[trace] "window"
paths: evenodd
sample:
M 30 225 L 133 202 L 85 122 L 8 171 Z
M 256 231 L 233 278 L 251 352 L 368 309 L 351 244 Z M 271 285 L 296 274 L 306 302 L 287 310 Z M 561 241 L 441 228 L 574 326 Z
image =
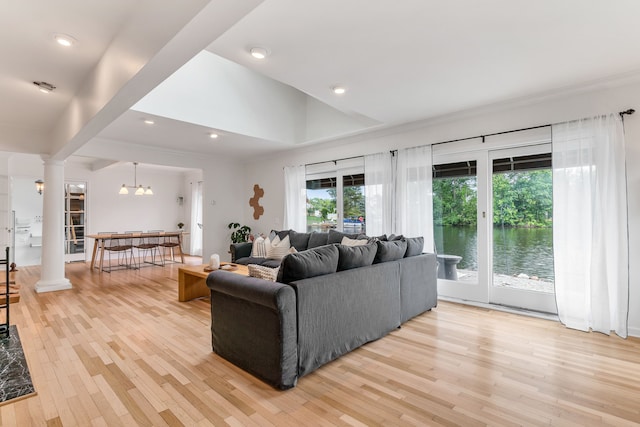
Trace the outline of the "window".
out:
M 331 229 L 352 233 L 365 233 L 366 229 L 365 212 L 364 179 L 363 166 L 355 168 L 351 167 L 340 170 L 307 175 L 306 187 L 307 191 L 307 231 L 327 232 Z M 330 166 L 337 167 L 332 162 Z

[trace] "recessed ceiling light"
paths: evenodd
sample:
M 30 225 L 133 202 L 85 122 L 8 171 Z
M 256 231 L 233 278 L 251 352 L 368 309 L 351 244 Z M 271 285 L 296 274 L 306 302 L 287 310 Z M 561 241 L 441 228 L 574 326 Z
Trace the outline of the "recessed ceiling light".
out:
M 34 81 L 33 84 L 37 86 L 42 93 L 49 93 L 53 91 L 53 90 L 57 88 L 53 85 L 49 83 L 42 81 Z
M 212 139 L 216 139 L 220 136 L 217 133 L 213 132 L 209 134 L 209 137 Z
M 250 51 L 251 55 L 256 59 L 264 59 L 268 56 L 269 52 L 267 49 L 260 47 L 252 47 Z
M 54 35 L 54 40 L 60 45 L 65 47 L 69 47 L 75 44 L 77 40 L 73 37 L 69 35 L 60 33 Z
M 148 125 L 153 125 L 155 122 L 153 120 L 149 119 L 144 119 L 144 123 Z
M 345 93 L 346 92 L 346 88 L 342 86 L 334 86 L 331 88 L 334 94 L 341 95 Z

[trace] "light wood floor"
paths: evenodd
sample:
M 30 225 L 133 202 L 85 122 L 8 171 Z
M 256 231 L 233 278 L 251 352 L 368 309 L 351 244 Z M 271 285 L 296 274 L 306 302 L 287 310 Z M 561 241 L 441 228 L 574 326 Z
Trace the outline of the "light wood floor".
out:
M 177 265 L 101 274 L 80 263 L 67 266 L 67 276 L 74 285 L 72 290 L 41 294 L 32 291 L 40 270 L 36 267 L 20 268 L 21 301 L 13 307 L 12 323 L 18 327 L 38 396 L 0 406 L 0 423 L 4 426 L 38 426 L 233 425 L 315 426 L 320 425 L 524 425 L 528 426 L 547 425 L 589 426 L 594 425 L 633 425 L 640 422 L 640 340 L 576 332 L 549 321 L 443 302 L 434 310 L 406 323 L 402 328 L 343 357 L 300 379 L 297 388 L 284 392 L 275 390 L 211 353 L 209 302 L 200 300 L 184 303 L 177 302 Z

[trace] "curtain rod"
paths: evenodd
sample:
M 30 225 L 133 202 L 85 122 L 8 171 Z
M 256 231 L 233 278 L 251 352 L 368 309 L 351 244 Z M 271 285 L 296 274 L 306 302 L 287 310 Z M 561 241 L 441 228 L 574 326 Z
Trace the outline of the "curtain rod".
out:
M 483 143 L 485 142 L 485 138 L 487 137 L 500 135 L 530 130 L 548 127 L 552 126 L 553 124 L 542 125 L 498 132 L 469 137 L 462 138 L 438 142 L 429 145 L 438 145 L 469 140 L 474 139 L 481 138 Z M 353 156 L 339 159 L 305 164 L 304 166 L 310 166 L 319 164 L 332 162 L 337 165 L 338 160 L 339 161 L 354 159 L 363 157 L 362 155 L 360 156 Z M 631 115 L 635 113 L 635 109 L 631 108 L 618 113 L 624 122 L 624 115 Z M 393 156 L 399 150 L 389 150 Z

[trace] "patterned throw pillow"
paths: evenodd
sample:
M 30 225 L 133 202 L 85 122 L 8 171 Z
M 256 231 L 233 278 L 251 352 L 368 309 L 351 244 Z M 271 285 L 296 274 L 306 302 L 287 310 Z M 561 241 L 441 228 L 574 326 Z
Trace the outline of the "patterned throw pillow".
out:
M 270 246 L 270 239 L 260 236 L 255 238 L 253 242 L 252 248 L 251 257 L 258 258 L 267 258 L 268 251 Z
M 368 244 L 370 242 L 366 239 L 352 239 L 347 237 L 343 237 L 341 243 L 340 242 L 341 245 L 353 247 L 358 246 L 363 246 Z
M 271 268 L 254 264 L 250 264 L 246 267 L 248 267 L 249 276 L 259 278 L 266 280 L 273 281 L 275 282 L 279 271 L 279 267 L 277 268 Z
M 281 241 L 277 235 L 271 242 L 270 246 L 267 250 L 267 258 L 272 259 L 281 259 L 289 253 L 290 247 L 290 243 L 289 236 L 284 237 Z

